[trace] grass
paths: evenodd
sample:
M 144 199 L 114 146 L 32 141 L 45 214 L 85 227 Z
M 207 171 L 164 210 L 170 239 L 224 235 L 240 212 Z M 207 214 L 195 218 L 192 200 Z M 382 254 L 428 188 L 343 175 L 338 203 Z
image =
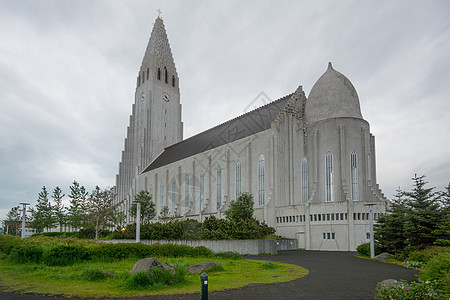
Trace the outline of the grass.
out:
M 138 259 L 131 258 L 112 262 L 95 262 L 91 261 L 70 266 L 51 266 L 30 263 L 22 264 L 13 263 L 7 259 L 0 259 L 0 284 L 2 290 L 21 293 L 36 293 L 40 294 L 85 297 L 124 297 L 154 295 L 198 293 L 200 289 L 200 274 L 186 274 L 184 282 L 168 286 L 159 285 L 144 289 L 127 289 L 125 282 L 131 278 L 129 272 Z M 236 260 L 225 258 L 158 258 L 162 261 L 180 265 L 190 265 L 205 261 L 213 261 L 223 267 L 208 273 L 209 278 L 209 291 L 215 291 L 227 289 L 240 288 L 249 284 L 264 284 L 290 281 L 307 275 L 308 271 L 301 267 L 282 263 L 241 259 Z

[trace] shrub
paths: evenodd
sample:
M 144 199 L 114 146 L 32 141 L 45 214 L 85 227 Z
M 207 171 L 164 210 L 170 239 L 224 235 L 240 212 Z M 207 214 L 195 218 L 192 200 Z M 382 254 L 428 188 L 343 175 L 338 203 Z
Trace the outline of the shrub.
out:
M 356 248 L 356 249 L 359 255 L 366 257 L 370 257 L 371 256 L 370 251 L 370 243 L 364 243 L 360 245 Z M 375 255 L 377 255 L 383 252 L 381 248 L 375 243 Z
M 167 271 L 163 269 L 152 269 L 150 274 L 145 271 L 142 271 L 132 275 L 126 279 L 123 285 L 125 289 L 135 290 L 136 289 L 148 289 L 152 287 L 159 286 L 165 286 L 184 283 L 186 281 L 185 277 L 186 271 L 186 264 L 175 264 L 175 271 Z
M 17 262 L 20 263 L 32 262 L 37 263 L 41 261 L 43 254 L 44 251 L 42 247 L 38 245 L 24 242 L 13 249 L 15 250 L 11 252 L 10 256 L 12 260 Z
M 419 278 L 423 281 L 431 281 L 437 283 L 437 289 L 441 292 L 449 296 L 450 294 L 450 252 L 444 252 L 438 253 L 433 257 L 429 261 L 425 269 L 421 273 Z
M 266 269 L 264 270 L 273 269 L 280 268 L 280 266 L 272 262 L 266 262 L 261 265 L 261 269 Z
M 64 266 L 91 259 L 92 254 L 86 247 L 79 245 L 61 245 L 51 249 L 46 255 L 43 255 L 42 261 L 46 264 L 52 266 Z
M 397 285 L 393 285 L 387 286 L 380 283 L 378 284 L 376 289 L 377 291 L 376 299 L 380 300 L 403 299 L 416 299 L 420 300 L 433 299 L 444 299 L 442 294 L 438 293 L 437 286 L 438 285 L 436 281 L 424 281 L 420 280 L 417 282 L 413 282 L 409 284 L 405 281 L 400 281 Z
M 215 262 L 215 265 L 211 268 L 208 270 L 207 271 L 208 273 L 213 272 L 220 272 L 225 270 L 225 269 L 221 263 Z

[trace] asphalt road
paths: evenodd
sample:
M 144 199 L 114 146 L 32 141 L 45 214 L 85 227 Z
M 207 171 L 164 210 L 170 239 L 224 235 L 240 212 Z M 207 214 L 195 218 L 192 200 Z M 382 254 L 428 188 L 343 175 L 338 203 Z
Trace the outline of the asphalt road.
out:
M 260 256 L 246 257 L 251 259 L 275 261 L 299 265 L 308 269 L 310 273 L 305 277 L 286 283 L 262 285 L 254 285 L 239 289 L 209 293 L 209 300 L 252 299 L 262 300 L 267 299 L 367 299 L 374 299 L 376 284 L 386 279 L 392 279 L 412 281 L 416 279 L 417 271 L 404 268 L 396 265 L 354 258 L 355 252 L 330 252 L 308 251 L 282 251 L 279 255 L 271 256 Z M 30 300 L 35 299 L 50 300 L 59 300 L 68 299 L 63 297 L 28 294 L 17 294 L 0 292 L 0 300 Z M 191 294 L 187 295 L 159 296 L 152 296 L 137 298 L 125 298 L 129 300 L 140 299 L 164 300 L 175 299 L 196 300 L 200 299 L 200 294 Z

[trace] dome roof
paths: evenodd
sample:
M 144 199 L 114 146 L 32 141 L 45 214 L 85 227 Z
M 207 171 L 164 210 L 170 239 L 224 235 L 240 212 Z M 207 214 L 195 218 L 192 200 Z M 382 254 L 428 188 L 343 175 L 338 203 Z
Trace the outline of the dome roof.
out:
M 312 123 L 326 119 L 348 117 L 363 119 L 361 112 L 359 100 L 356 90 L 348 78 L 333 69 L 331 63 L 329 63 L 327 71 L 320 77 L 314 85 L 307 99 L 305 107 L 305 118 L 307 123 Z

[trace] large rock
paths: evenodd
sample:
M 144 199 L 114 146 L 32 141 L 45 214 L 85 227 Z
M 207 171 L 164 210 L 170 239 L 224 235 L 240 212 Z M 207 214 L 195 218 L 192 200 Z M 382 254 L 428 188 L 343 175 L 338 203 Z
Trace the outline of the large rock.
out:
M 393 255 L 385 252 L 383 253 L 382 253 L 374 257 L 374 259 L 375 259 L 379 261 L 385 261 L 390 258 L 394 256 Z
M 216 263 L 212 262 L 200 262 L 202 263 L 195 264 L 188 267 L 187 267 L 186 271 L 189 273 L 201 273 L 209 270 L 216 266 Z
M 169 272 L 175 272 L 175 269 L 173 265 L 168 263 L 164 263 L 155 258 L 146 258 L 138 261 L 137 261 L 130 272 L 130 274 L 134 274 L 144 270 L 150 274 L 153 269 L 157 268 L 165 270 Z

